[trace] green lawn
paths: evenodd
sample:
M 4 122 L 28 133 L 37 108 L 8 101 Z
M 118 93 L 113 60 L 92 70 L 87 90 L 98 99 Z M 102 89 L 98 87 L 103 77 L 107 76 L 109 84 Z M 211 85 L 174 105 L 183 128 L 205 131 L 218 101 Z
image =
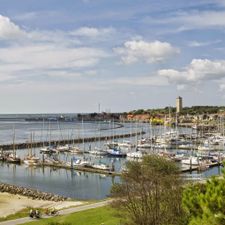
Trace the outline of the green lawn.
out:
M 36 225 L 102 225 L 100 224 L 109 225 L 122 225 L 122 219 L 118 214 L 118 212 L 110 207 L 102 207 L 100 208 L 99 208 L 83 211 L 64 216 L 57 216 L 53 218 L 47 219 L 36 220 L 35 222 L 30 222 L 25 224 Z

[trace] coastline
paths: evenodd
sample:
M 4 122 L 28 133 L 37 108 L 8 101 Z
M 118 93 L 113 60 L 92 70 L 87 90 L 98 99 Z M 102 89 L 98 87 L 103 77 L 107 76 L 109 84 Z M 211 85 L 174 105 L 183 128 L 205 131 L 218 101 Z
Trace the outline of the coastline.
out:
M 54 208 L 57 210 L 78 206 L 84 204 L 84 202 L 78 201 L 57 201 L 59 202 L 44 200 L 36 199 L 32 199 L 28 197 L 16 194 L 14 194 L 3 192 L 5 193 L 0 192 L 0 218 L 4 218 L 12 214 L 14 214 L 24 209 L 29 208 Z

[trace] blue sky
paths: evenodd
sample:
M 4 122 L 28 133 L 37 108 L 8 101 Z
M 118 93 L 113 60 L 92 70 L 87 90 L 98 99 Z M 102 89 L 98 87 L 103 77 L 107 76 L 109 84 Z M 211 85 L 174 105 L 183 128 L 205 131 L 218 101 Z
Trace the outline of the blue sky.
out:
M 119 112 L 142 108 L 155 108 L 175 105 L 175 98 L 179 95 L 183 97 L 185 106 L 198 105 L 224 105 L 225 99 L 225 45 L 224 41 L 225 29 L 225 0 L 219 0 L 160 0 L 156 1 L 148 0 L 39 0 L 0 0 L 0 100 L 1 104 L 0 113 L 32 113 L 71 112 L 92 112 L 97 111 L 99 102 L 103 111 Z

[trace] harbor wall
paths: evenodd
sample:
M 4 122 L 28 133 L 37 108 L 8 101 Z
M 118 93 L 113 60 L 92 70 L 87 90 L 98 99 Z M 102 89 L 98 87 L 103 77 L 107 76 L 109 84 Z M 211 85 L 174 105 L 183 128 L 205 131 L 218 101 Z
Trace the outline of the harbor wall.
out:
M 73 139 L 55 140 L 47 141 L 41 142 L 43 141 L 34 142 L 32 143 L 32 147 L 40 147 L 52 145 L 58 145 L 71 144 L 75 144 L 91 142 L 102 141 L 106 141 L 115 139 L 132 137 L 145 134 L 145 132 L 144 131 L 140 132 L 130 133 L 124 134 L 120 134 L 112 136 L 91 137 Z M 17 143 L 15 144 L 14 145 L 15 149 L 25 149 L 30 147 L 31 145 L 31 143 Z M 13 144 L 2 144 L 4 145 L 0 145 L 0 149 L 5 150 L 12 150 L 13 148 Z

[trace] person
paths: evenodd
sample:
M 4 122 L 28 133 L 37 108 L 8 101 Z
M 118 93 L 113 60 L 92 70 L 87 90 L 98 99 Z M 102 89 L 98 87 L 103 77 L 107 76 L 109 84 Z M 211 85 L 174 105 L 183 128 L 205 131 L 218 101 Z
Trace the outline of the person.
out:
M 35 216 L 36 218 L 40 218 L 40 214 L 39 210 L 36 209 L 35 212 Z
M 30 209 L 29 215 L 32 219 L 34 216 L 34 210 L 32 209 Z
M 57 212 L 58 211 L 54 208 L 52 208 L 51 211 L 51 215 L 55 215 Z

